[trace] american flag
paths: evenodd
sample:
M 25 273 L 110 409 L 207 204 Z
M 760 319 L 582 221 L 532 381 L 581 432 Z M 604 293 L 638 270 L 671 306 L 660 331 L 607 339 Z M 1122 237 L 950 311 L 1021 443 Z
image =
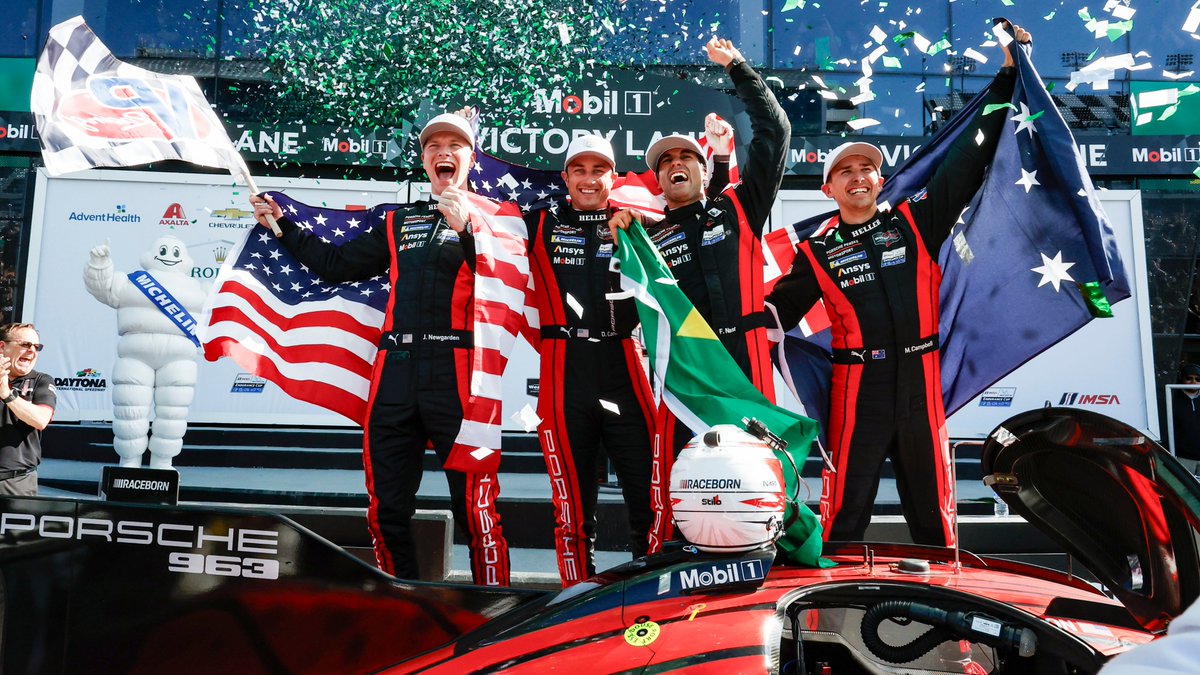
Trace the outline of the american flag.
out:
M 290 255 L 271 233 L 257 227 L 223 265 L 205 308 L 203 342 L 206 359 L 213 361 L 226 355 L 245 369 L 271 381 L 292 397 L 332 410 L 361 425 L 365 423 L 372 371 L 391 286 L 386 274 L 363 281 L 333 284 L 324 281 Z M 446 466 L 468 472 L 488 473 L 498 470 L 501 435 L 501 376 L 522 323 L 528 279 L 524 224 L 516 207 L 470 194 L 477 251 L 475 286 L 473 374 L 463 424 Z M 330 244 L 341 245 L 384 224 L 387 213 L 404 205 L 382 204 L 367 210 L 343 210 L 310 206 L 273 191 L 272 195 L 289 220 Z
M 226 355 L 248 371 L 272 381 L 292 397 L 332 410 L 359 424 L 364 424 L 372 370 L 391 284 L 385 274 L 362 282 L 327 284 L 294 258 L 266 228 L 254 228 L 223 264 L 201 319 L 205 357 L 212 362 Z M 275 191 L 272 195 L 288 219 L 325 241 L 341 245 L 383 224 L 387 213 L 401 206 L 393 203 L 358 211 L 312 207 Z
M 192 76 L 164 75 L 140 69 L 116 59 L 78 15 L 51 28 L 36 69 L 31 98 L 46 167 L 51 176 L 101 166 L 134 166 L 170 159 L 229 170 L 235 174 L 248 174 L 224 128 Z

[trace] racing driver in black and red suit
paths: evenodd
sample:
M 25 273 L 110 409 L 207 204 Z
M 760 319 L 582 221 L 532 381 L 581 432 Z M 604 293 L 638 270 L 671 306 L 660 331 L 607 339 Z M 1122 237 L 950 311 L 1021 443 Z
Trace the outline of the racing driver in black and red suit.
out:
M 652 144 L 646 154 L 647 165 L 655 172 L 667 204 L 664 220 L 646 229 L 681 288 L 752 382 L 773 403 L 774 385 L 766 327 L 775 323 L 764 312 L 764 258 L 760 239 L 785 171 L 790 129 L 789 119 L 760 75 L 753 70 L 730 41 L 713 37 L 706 45 L 708 59 L 726 70 L 749 115 L 753 134 L 740 182 L 709 201 L 704 199 L 705 164 L 703 152 L 695 141 L 686 135 L 669 135 Z M 672 534 L 671 515 L 665 485 L 674 457 L 694 435 L 663 406 L 657 416 L 658 444 L 655 448 L 651 495 L 655 516 L 649 550 L 655 553 Z M 614 227 L 627 227 L 636 214 L 624 210 L 614 218 Z
M 613 300 L 607 296 L 621 292 L 618 273 L 609 269 L 615 243 L 608 224 L 614 210 L 608 201 L 614 182 L 615 157 L 610 143 L 601 136 L 590 134 L 577 137 L 568 147 L 562 176 L 571 200 L 528 213 L 530 267 L 541 324 L 538 434 L 549 474 L 556 522 L 555 547 L 561 582 L 566 587 L 595 575 L 594 551 L 597 492 L 595 476 L 601 445 L 614 466 L 628 512 L 633 557 L 645 556 L 653 516 L 650 506 L 651 447 L 654 434 L 655 407 L 641 348 L 631 335 L 639 320 L 632 298 Z M 706 134 L 715 146 L 717 137 L 732 137 L 732 128 L 712 114 L 706 122 Z M 714 156 L 714 189 L 727 183 L 728 151 Z
M 862 541 L 870 519 L 884 459 L 891 458 L 904 516 L 915 544 L 954 545 L 952 515 L 954 508 L 939 365 L 938 336 L 938 290 L 941 274 L 937 261 L 940 247 L 981 184 L 1004 127 L 1005 114 L 985 114 L 988 105 L 1009 103 L 1015 81 L 1012 55 L 1005 46 L 1006 59 L 970 129 L 963 132 L 925 188 L 894 207 L 879 211 L 881 150 L 868 143 L 848 142 L 831 151 L 825 160 L 823 193 L 836 201 L 839 212 L 799 245 L 792 269 L 774 288 L 767 301 L 777 310 L 781 327 L 792 328 L 817 301 L 823 299 L 832 325 L 833 369 L 828 434 L 832 467 L 824 471 L 821 511 L 825 540 Z M 1017 42 L 1029 43 L 1029 33 L 1014 26 Z
M 423 457 L 429 443 L 444 464 L 459 431 L 469 390 L 472 345 L 475 251 L 464 187 L 474 160 L 474 133 L 464 115 L 447 113 L 434 117 L 420 132 L 421 157 L 435 200 L 416 202 L 409 207 L 389 212 L 385 223 L 341 246 L 325 243 L 286 218 L 280 207 L 263 195 L 250 198 L 260 224 L 270 212 L 282 228 L 281 243 L 300 261 L 329 282 L 362 280 L 388 272 L 392 289 L 370 388 L 368 420 L 364 426 L 364 463 L 369 500 L 368 523 L 380 569 L 403 579 L 419 578 L 412 522 L 423 471 Z M 496 475 L 445 470 L 454 522 L 467 536 L 474 582 L 479 585 L 509 585 L 509 552 L 496 508 L 499 487 Z

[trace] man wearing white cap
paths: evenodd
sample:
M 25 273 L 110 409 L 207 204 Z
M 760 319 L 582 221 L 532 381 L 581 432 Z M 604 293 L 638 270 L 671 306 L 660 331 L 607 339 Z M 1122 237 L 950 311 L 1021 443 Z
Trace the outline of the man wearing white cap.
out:
M 726 70 L 749 114 L 753 135 L 740 183 L 710 200 L 705 199 L 706 170 L 703 150 L 691 137 L 675 134 L 653 143 L 646 153 L 647 166 L 655 172 L 667 205 L 664 221 L 646 229 L 689 300 L 714 330 L 730 354 L 758 389 L 774 401 L 773 379 L 763 302 L 763 259 L 761 236 L 784 174 L 790 131 L 788 119 L 763 79 L 749 65 L 729 40 L 714 38 L 705 45 L 709 60 Z M 657 415 L 656 426 L 662 449 L 655 457 L 654 476 L 669 476 L 673 457 L 694 434 L 662 405 Z M 649 549 L 654 552 L 672 535 L 670 508 L 666 498 L 666 485 L 660 480 L 652 484 L 652 504 L 656 515 Z M 625 227 L 633 215 L 623 211 L 614 221 L 615 226 Z
M 833 368 L 828 436 L 833 467 L 824 471 L 821 513 L 826 541 L 861 541 L 869 524 L 884 459 L 891 458 L 902 508 L 913 539 L 918 544 L 951 545 L 955 542 L 951 516 L 954 510 L 940 375 L 938 344 L 938 288 L 942 276 L 936 260 L 943 241 L 981 184 L 1005 125 L 1005 114 L 981 114 L 970 122 L 974 128 L 963 132 L 925 188 L 894 207 L 881 211 L 876 204 L 883 182 L 880 173 L 883 153 L 871 143 L 848 142 L 832 150 L 825 159 L 822 192 L 836 201 L 839 212 L 799 245 L 792 271 L 778 283 L 768 298 L 784 329 L 792 328 L 817 301 L 823 299 L 832 325 Z M 1016 80 L 1012 56 L 1005 46 L 1006 61 L 990 87 L 981 110 L 1009 103 Z M 1030 34 L 1014 26 L 1017 42 L 1028 43 Z
M 281 243 L 300 261 L 329 282 L 362 280 L 386 273 L 390 274 L 391 292 L 369 397 L 370 408 L 364 430 L 364 460 L 369 498 L 368 521 L 380 569 L 405 579 L 418 578 L 417 554 L 411 526 L 426 448 L 430 443 L 444 463 L 461 426 L 470 375 L 475 254 L 465 187 L 474 160 L 474 134 L 469 121 L 459 114 L 440 114 L 425 125 L 419 136 L 423 163 L 434 199 L 387 213 L 387 222 L 341 246 L 326 243 L 290 222 L 274 202 L 260 195 L 250 199 L 260 224 L 272 212 L 282 230 Z M 469 474 L 447 470 L 451 508 L 456 524 L 468 538 L 474 583 L 481 585 L 508 585 L 510 559 L 493 498 L 499 491 L 495 474 Z
M 538 434 L 550 476 L 556 522 L 555 546 L 562 585 L 567 587 L 594 575 L 595 510 L 597 498 L 596 467 L 601 444 L 616 470 L 629 514 L 629 527 L 634 557 L 644 556 L 652 516 L 649 505 L 650 458 L 654 413 L 653 400 L 639 345 L 630 337 L 639 320 L 632 299 L 610 301 L 605 294 L 620 292 L 619 276 L 609 269 L 614 246 L 608 223 L 612 210 L 608 201 L 614 178 L 614 153 L 608 140 L 592 134 L 577 137 L 568 147 L 562 175 L 570 200 L 527 214 L 530 265 L 541 322 Z

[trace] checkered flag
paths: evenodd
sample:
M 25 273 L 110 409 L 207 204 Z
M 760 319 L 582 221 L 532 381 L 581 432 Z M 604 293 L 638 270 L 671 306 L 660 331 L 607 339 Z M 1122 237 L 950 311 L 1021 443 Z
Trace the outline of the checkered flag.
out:
M 53 27 L 37 67 L 32 90 L 31 108 L 35 115 L 47 172 L 56 175 L 101 166 L 133 166 L 171 159 L 228 170 L 237 175 L 249 175 L 215 112 L 210 108 L 194 77 L 158 74 L 118 61 L 78 16 Z

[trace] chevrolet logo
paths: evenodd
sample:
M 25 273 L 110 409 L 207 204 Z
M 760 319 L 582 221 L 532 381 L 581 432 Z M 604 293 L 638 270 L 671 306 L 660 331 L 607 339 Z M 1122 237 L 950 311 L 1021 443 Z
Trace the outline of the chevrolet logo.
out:
M 231 219 L 237 219 L 248 218 L 253 215 L 251 211 L 246 211 L 231 207 L 229 208 L 212 212 L 212 217 L 216 218 Z

